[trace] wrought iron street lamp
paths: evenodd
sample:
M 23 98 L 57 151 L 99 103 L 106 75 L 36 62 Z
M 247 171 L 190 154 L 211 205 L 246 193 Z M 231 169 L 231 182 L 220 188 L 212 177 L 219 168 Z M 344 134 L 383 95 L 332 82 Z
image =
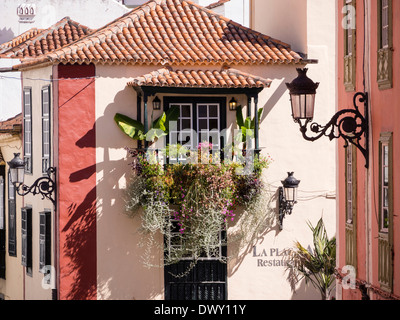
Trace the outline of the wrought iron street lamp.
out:
M 283 186 L 279 188 L 279 224 L 281 231 L 283 228 L 283 220 L 286 215 L 292 215 L 292 210 L 294 206 L 297 202 L 297 192 L 300 181 L 293 176 L 294 172 L 288 172 L 288 176 L 285 180 L 281 181 Z
M 354 95 L 353 100 L 354 109 L 345 109 L 339 110 L 325 126 L 313 122 L 316 90 L 320 83 L 314 83 L 311 79 L 306 76 L 308 69 L 297 69 L 298 77 L 290 83 L 286 83 L 290 93 L 292 109 L 292 114 L 294 121 L 300 125 L 300 130 L 304 138 L 309 141 L 314 141 L 323 136 L 327 136 L 330 140 L 337 139 L 341 137 L 345 140 L 345 148 L 350 143 L 354 145 L 361 151 L 365 158 L 366 162 L 365 166 L 367 169 L 369 165 L 368 148 L 368 93 L 358 92 Z M 361 113 L 357 103 L 364 103 L 364 117 Z M 365 135 L 365 148 L 361 144 L 361 138 Z M 314 136 L 308 136 L 306 132 L 310 129 Z
M 24 179 L 25 165 L 24 161 L 20 157 L 20 153 L 14 153 L 14 158 L 8 163 L 10 168 L 10 174 L 11 182 L 15 185 L 17 193 L 21 196 L 24 196 L 30 193 L 34 195 L 40 194 L 42 196 L 42 200 L 46 198 L 52 201 L 53 205 L 56 206 L 56 203 L 54 195 L 56 190 L 56 183 L 54 178 L 54 180 L 50 178 L 50 174 L 55 174 L 57 168 L 51 167 L 47 170 L 47 175 L 39 178 L 29 187 L 24 184 Z M 22 188 L 22 191 L 19 189 Z

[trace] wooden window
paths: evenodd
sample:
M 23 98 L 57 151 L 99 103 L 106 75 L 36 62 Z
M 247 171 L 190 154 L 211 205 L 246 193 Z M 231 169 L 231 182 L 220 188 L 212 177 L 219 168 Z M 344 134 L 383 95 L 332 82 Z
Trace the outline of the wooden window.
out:
M 392 15 L 392 0 L 378 0 L 378 50 L 377 55 L 378 59 L 377 64 L 377 76 L 378 86 L 380 90 L 388 89 L 392 88 L 392 75 L 393 71 L 392 60 Z
M 40 212 L 39 217 L 40 225 L 39 232 L 40 230 L 39 237 L 39 271 L 44 273 L 45 271 L 44 267 L 50 265 L 51 265 L 51 211 L 43 211 L 45 212 Z
M 28 207 L 21 208 L 21 246 L 22 244 L 21 251 L 21 261 L 22 265 L 26 268 L 26 272 L 28 275 L 32 275 L 32 208 Z
M 42 88 L 42 95 L 41 93 L 42 99 L 42 173 L 46 173 L 50 165 L 50 144 L 51 140 L 50 121 L 50 86 L 45 86 L 47 87 Z
M 393 287 L 393 189 L 392 185 L 393 177 L 392 142 L 392 133 L 383 133 L 380 138 L 379 149 L 379 223 L 378 246 L 378 279 L 382 288 L 390 292 L 392 291 Z
M 23 102 L 24 104 L 24 134 L 23 138 L 24 144 L 24 150 L 25 172 L 28 173 L 32 173 L 32 116 L 32 92 L 31 88 L 24 88 Z
M 16 191 L 13 183 L 11 183 L 11 175 L 9 171 L 8 178 L 8 251 L 10 256 L 17 256 L 16 241 L 16 204 L 15 199 Z
M 4 176 L 0 175 L 0 278 L 6 279 L 5 278 L 6 259 L 5 261 L 6 254 L 6 250 L 5 225 L 5 189 Z M 2 166 L 2 173 L 3 174 L 4 170 L 4 166 Z
M 4 181 L 4 177 L 0 175 L 0 230 L 4 230 L 5 228 L 5 206 L 4 185 L 5 185 Z
M 221 150 L 224 146 L 223 138 L 220 134 L 222 130 L 226 128 L 226 98 L 192 97 L 164 97 L 166 109 L 176 106 L 180 108 L 180 113 L 175 130 L 172 128 L 167 142 L 173 144 L 178 143 L 192 150 L 197 150 L 198 144 L 205 141 L 211 142 L 213 146 L 213 150 Z
M 350 265 L 357 269 L 357 236 L 356 238 L 357 230 L 357 149 L 354 145 L 350 144 L 346 149 L 346 168 L 345 172 L 346 176 L 346 229 L 345 233 L 346 237 L 346 265 Z
M 344 83 L 346 91 L 355 91 L 356 65 L 356 0 L 345 0 L 343 13 L 345 14 L 343 26 L 344 28 Z

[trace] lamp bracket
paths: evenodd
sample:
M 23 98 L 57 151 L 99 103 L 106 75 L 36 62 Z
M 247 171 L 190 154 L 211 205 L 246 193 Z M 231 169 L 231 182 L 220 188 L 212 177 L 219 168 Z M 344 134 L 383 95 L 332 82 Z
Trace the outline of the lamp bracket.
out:
M 40 194 L 42 197 L 42 199 L 48 198 L 52 202 L 55 207 L 56 203 L 55 199 L 52 194 L 55 193 L 56 185 L 55 181 L 51 179 L 50 175 L 56 173 L 56 167 L 50 167 L 47 171 L 47 175 L 39 178 L 30 186 L 23 184 L 16 186 L 16 191 L 20 196 L 24 196 L 30 193 L 34 195 Z
M 325 126 L 322 126 L 312 121 L 312 119 L 308 119 L 303 122 L 300 120 L 295 120 L 295 122 L 299 123 L 302 134 L 304 139 L 310 141 L 314 141 L 326 135 L 330 140 L 342 138 L 346 141 L 344 147 L 347 148 L 350 143 L 356 146 L 364 156 L 366 161 L 365 167 L 369 168 L 368 131 L 368 93 L 358 92 L 353 97 L 354 109 L 345 109 L 339 110 Z M 363 103 L 364 107 L 364 117 L 358 108 L 358 103 Z M 307 136 L 308 127 L 316 136 Z M 365 138 L 365 147 L 362 146 L 361 141 L 364 134 Z

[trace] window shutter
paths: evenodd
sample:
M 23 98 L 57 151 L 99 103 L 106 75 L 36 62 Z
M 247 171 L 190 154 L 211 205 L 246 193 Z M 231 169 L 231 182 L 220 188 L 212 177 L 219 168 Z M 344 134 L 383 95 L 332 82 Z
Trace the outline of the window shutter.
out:
M 32 208 L 26 207 L 21 209 L 21 236 L 22 246 L 21 261 L 22 265 L 26 267 L 27 274 L 32 274 L 32 216 Z
M 16 244 L 16 212 L 15 193 L 15 189 L 13 184 L 11 182 L 10 173 L 9 171 L 8 180 L 8 218 L 9 216 L 8 223 L 8 247 L 9 255 L 11 256 L 15 256 L 17 255 Z
M 24 144 L 24 153 L 25 167 L 25 171 L 32 174 L 32 116 L 31 118 L 32 112 L 32 99 L 31 88 L 24 88 L 24 93 L 23 98 L 24 102 L 24 134 L 23 138 Z
M 42 89 L 42 172 L 45 174 L 50 166 L 50 88 L 51 87 L 47 86 Z
M 45 272 L 44 266 L 51 265 L 51 217 L 50 212 L 46 211 L 44 212 L 40 212 L 40 222 L 39 245 L 39 272 Z
M 21 264 L 26 267 L 27 265 L 27 258 L 26 260 L 27 254 L 27 212 L 25 208 L 22 208 L 21 211 L 21 258 Z

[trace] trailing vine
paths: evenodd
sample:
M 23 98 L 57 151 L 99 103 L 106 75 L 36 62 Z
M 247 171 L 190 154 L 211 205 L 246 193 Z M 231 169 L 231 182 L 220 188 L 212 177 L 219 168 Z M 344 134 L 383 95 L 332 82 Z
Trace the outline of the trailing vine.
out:
M 155 160 L 157 156 L 156 152 L 149 151 L 145 154 L 141 153 L 134 149 L 128 149 L 129 154 L 132 159 L 132 178 L 127 188 L 126 201 L 126 210 L 129 216 L 133 217 L 140 214 L 141 222 L 141 231 L 148 236 L 142 238 L 147 240 L 145 263 L 150 266 L 151 247 L 163 245 L 164 255 L 163 265 L 173 264 L 185 258 L 192 259 L 192 268 L 201 257 L 211 257 L 226 263 L 227 257 L 220 254 L 221 243 L 226 246 L 227 242 L 226 232 L 229 226 L 237 222 L 239 211 L 243 221 L 247 220 L 251 225 L 244 223 L 232 237 L 232 241 L 242 242 L 247 237 L 249 232 L 254 234 L 258 232 L 260 227 L 265 221 L 266 207 L 265 203 L 267 195 L 262 178 L 262 172 L 269 166 L 271 159 L 267 157 L 258 156 L 252 159 L 253 171 L 245 172 L 246 162 L 220 161 L 219 156 L 211 153 L 212 145 L 202 143 L 197 150 L 190 153 L 182 147 L 168 146 L 164 152 L 171 157 L 177 157 L 178 153 L 172 155 L 172 150 L 178 151 L 192 159 L 196 159 L 195 163 L 180 163 L 164 165 Z M 160 233 L 164 238 L 164 244 L 155 238 Z

